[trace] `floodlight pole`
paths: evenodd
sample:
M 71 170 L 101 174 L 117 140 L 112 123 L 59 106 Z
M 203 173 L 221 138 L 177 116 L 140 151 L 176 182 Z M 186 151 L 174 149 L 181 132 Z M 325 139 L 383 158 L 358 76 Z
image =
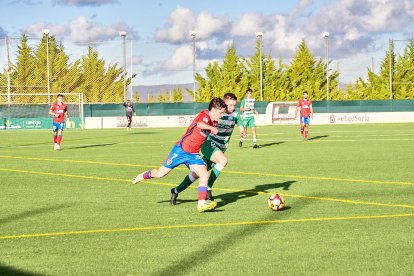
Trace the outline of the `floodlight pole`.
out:
M 393 98 L 393 84 L 392 67 L 392 57 L 393 45 L 392 47 L 393 42 L 392 39 L 389 39 L 389 78 L 390 96 L 390 100 L 394 99 Z
M 329 34 L 330 36 L 329 32 L 324 31 L 323 33 L 322 31 L 322 36 L 324 37 L 326 49 L 326 100 L 329 101 Z
M 130 53 L 130 73 L 131 77 L 130 88 L 130 98 L 131 102 L 135 102 L 133 100 L 133 77 L 132 79 L 133 75 L 133 41 L 131 38 L 130 43 L 130 48 L 131 46 Z
M 196 39 L 196 32 L 194 31 L 190 31 L 190 34 L 192 38 L 193 46 L 193 102 L 197 101 L 196 100 L 196 84 L 195 73 L 195 69 L 196 51 L 195 45 Z
M 261 32 L 256 32 L 256 36 L 259 40 L 259 51 L 260 73 L 260 96 L 262 102 L 263 100 L 263 76 L 262 59 L 262 41 L 263 33 Z
M 10 54 L 9 39 L 6 35 L 5 40 L 6 45 L 7 59 L 7 89 L 8 93 L 7 97 L 8 103 L 9 105 L 11 102 L 11 82 L 10 75 L 11 71 L 10 64 Z
M 43 35 L 46 35 L 46 54 L 47 78 L 47 85 L 48 97 L 48 101 L 49 105 L 51 103 L 50 86 L 50 74 L 49 57 L 49 33 L 50 33 L 49 29 L 42 29 Z
M 128 32 L 122 31 L 118 34 L 122 37 L 123 41 L 123 92 L 124 102 L 126 102 L 126 37 L 127 33 Z

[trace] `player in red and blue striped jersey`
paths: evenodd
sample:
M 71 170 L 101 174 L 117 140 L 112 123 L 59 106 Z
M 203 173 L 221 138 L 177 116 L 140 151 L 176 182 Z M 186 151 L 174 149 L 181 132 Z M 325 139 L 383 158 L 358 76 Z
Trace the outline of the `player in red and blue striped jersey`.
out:
M 305 139 L 309 139 L 308 138 L 310 119 L 311 117 L 313 120 L 313 114 L 312 101 L 308 100 L 308 94 L 305 90 L 305 92 L 303 92 L 303 99 L 299 100 L 297 106 L 295 110 L 295 119 L 297 118 L 297 114 L 299 109 L 300 109 L 300 114 L 301 132 L 301 136 L 302 134 Z
M 243 121 L 238 112 L 235 112 L 235 107 L 237 103 L 237 98 L 235 94 L 231 93 L 227 93 L 222 97 L 227 106 L 224 116 L 219 120 L 217 125 L 218 133 L 210 133 L 203 145 L 200 152 L 203 154 L 203 158 L 207 165 L 207 170 L 211 171 L 208 181 L 207 199 L 213 201 L 214 201 L 211 190 L 218 177 L 227 164 L 227 158 L 225 155 L 231 136 L 236 125 L 239 125 L 240 135 L 244 138 L 246 135 L 243 125 Z M 171 194 L 170 205 L 176 205 L 178 194 L 182 192 L 190 186 L 198 177 L 197 175 L 190 171 L 190 172 L 177 187 L 171 189 Z
M 214 209 L 217 205 L 215 201 L 206 200 L 207 194 L 207 184 L 209 176 L 205 162 L 199 154 L 199 152 L 203 144 L 209 133 L 217 134 L 218 131 L 213 122 L 217 122 L 223 115 L 226 109 L 226 104 L 221 98 L 215 98 L 210 102 L 208 110 L 204 110 L 199 112 L 180 140 L 176 143 L 163 165 L 159 168 L 143 172 L 135 177 L 132 181 L 133 185 L 143 180 L 154 178 L 161 178 L 168 174 L 173 169 L 181 164 L 185 165 L 200 178 L 198 190 L 198 204 L 197 208 L 199 212 Z
M 54 142 L 54 150 L 60 150 L 60 146 L 62 139 L 62 133 L 64 128 L 65 120 L 65 115 L 67 119 L 68 117 L 67 105 L 63 103 L 63 99 L 64 97 L 62 94 L 58 94 L 57 97 L 56 101 L 51 107 L 49 111 L 49 114 L 53 116 L 53 120 Z

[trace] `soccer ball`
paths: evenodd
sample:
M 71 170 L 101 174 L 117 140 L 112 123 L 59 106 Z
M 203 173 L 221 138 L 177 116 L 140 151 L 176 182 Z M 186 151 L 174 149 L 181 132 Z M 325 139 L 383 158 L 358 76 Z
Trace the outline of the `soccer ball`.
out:
M 283 209 L 284 207 L 285 201 L 283 197 L 279 194 L 273 194 L 269 197 L 268 202 L 268 207 L 274 211 L 279 211 Z

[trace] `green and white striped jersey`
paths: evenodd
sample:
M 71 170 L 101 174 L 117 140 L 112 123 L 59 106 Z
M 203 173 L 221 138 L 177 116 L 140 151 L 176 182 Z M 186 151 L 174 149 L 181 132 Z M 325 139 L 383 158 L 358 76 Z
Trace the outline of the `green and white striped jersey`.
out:
M 250 110 L 248 111 L 244 111 L 243 115 L 243 119 L 247 118 L 252 117 L 254 116 L 254 112 L 255 98 L 244 98 L 241 103 L 241 107 L 245 108 L 250 107 Z
M 223 151 L 226 149 L 229 142 L 231 136 L 235 127 L 235 125 L 242 125 L 242 121 L 240 116 L 238 112 L 235 112 L 231 113 L 225 113 L 223 117 L 219 119 L 218 123 L 216 126 L 217 130 L 218 128 L 218 134 L 212 134 L 211 132 L 207 138 L 208 141 L 212 142 Z

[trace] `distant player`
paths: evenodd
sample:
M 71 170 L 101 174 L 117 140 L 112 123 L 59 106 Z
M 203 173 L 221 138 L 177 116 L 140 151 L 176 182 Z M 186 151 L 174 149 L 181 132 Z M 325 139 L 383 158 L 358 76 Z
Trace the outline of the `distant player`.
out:
M 243 125 L 245 129 L 245 130 L 247 134 L 247 128 L 251 128 L 252 132 L 253 144 L 253 148 L 260 148 L 257 144 L 257 140 L 255 119 L 254 115 L 258 115 L 258 113 L 254 106 L 255 104 L 255 99 L 252 95 L 252 91 L 249 87 L 246 92 L 246 98 L 243 99 L 241 103 L 240 109 L 243 113 L 242 117 L 243 121 Z M 244 138 L 245 137 L 241 136 L 239 144 L 239 147 L 242 147 L 244 139 Z
M 159 169 L 155 169 L 143 172 L 135 177 L 132 181 L 133 185 L 145 179 L 157 178 L 161 178 L 168 174 L 171 170 L 180 165 L 184 164 L 200 178 L 198 190 L 198 204 L 197 208 L 199 212 L 202 212 L 213 209 L 218 205 L 215 201 L 206 200 L 207 192 L 207 184 L 209 176 L 206 165 L 199 153 L 202 146 L 209 133 L 217 134 L 218 130 L 214 125 L 213 121 L 218 121 L 223 115 L 226 109 L 226 104 L 222 99 L 214 98 L 209 104 L 208 111 L 206 110 L 199 112 L 185 133 L 173 148 L 164 163 Z
M 229 140 L 237 123 L 237 125 L 241 126 L 243 122 L 237 112 L 234 112 L 237 101 L 237 97 L 232 93 L 226 93 L 223 98 L 223 99 L 227 106 L 224 116 L 219 120 L 217 125 L 218 133 L 210 133 L 209 135 L 202 145 L 201 151 L 203 155 L 203 159 L 207 165 L 207 170 L 211 172 L 208 180 L 207 195 L 206 199 L 209 200 L 214 201 L 211 191 L 214 183 L 224 168 L 227 164 L 227 158 L 224 154 L 228 146 Z M 171 190 L 171 199 L 170 201 L 171 205 L 176 205 L 178 194 L 188 188 L 198 177 L 196 174 L 191 171 L 190 172 L 179 185 Z M 241 136 L 245 136 L 244 128 L 240 128 Z
M 308 94 L 305 90 L 305 92 L 303 92 L 303 99 L 299 100 L 297 106 L 295 110 L 295 119 L 297 119 L 297 114 L 300 107 L 300 121 L 301 127 L 300 132 L 304 139 L 308 139 L 308 138 L 310 119 L 311 117 L 313 120 L 313 112 L 312 103 L 308 98 Z
M 62 133 L 64 128 L 65 116 L 68 118 L 68 116 L 67 105 L 63 103 L 63 98 L 65 97 L 61 94 L 59 94 L 58 93 L 56 102 L 52 105 L 49 111 L 49 114 L 53 116 L 53 120 L 54 142 L 54 150 L 60 150 L 60 146 L 62 139 Z
M 132 118 L 132 117 L 135 113 L 135 110 L 130 100 L 128 100 L 122 105 L 125 107 L 125 111 L 128 123 L 127 128 L 127 130 L 131 130 Z

